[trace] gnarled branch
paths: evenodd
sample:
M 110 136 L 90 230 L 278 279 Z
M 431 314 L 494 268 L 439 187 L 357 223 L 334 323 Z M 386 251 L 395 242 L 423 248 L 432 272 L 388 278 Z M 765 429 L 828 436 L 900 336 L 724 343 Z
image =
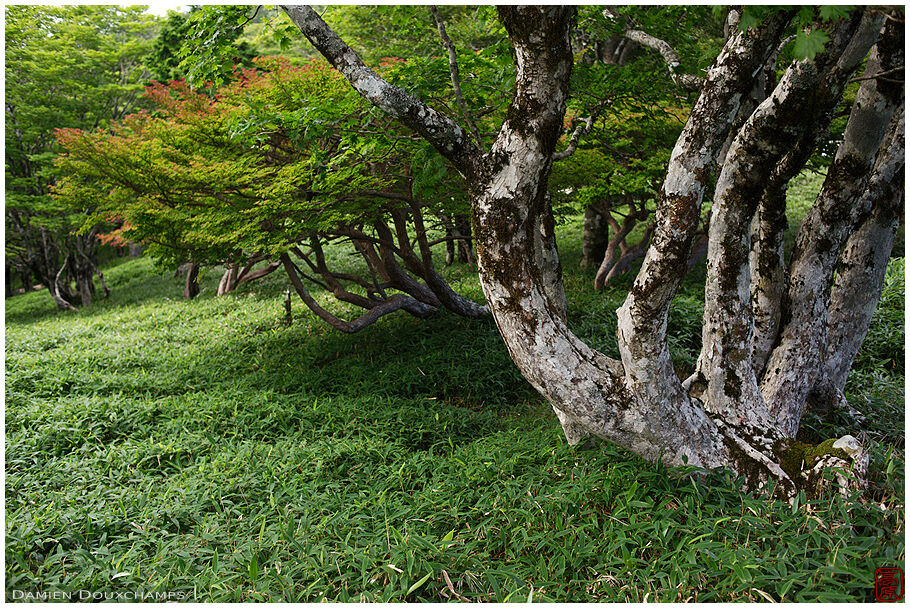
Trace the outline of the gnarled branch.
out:
M 481 152 L 460 126 L 449 117 L 410 95 L 402 89 L 392 85 L 365 64 L 357 55 L 325 22 L 312 8 L 306 5 L 281 6 L 291 20 L 326 59 L 348 80 L 355 90 L 374 105 L 420 134 L 441 154 L 448 159 L 463 176 L 472 176 Z

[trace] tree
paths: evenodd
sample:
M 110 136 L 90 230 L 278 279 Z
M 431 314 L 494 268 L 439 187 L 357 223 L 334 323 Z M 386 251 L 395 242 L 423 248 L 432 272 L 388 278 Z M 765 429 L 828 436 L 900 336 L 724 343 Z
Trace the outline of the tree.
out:
M 236 286 L 283 268 L 296 292 L 313 313 L 333 327 L 346 332 L 357 332 L 385 315 L 400 309 L 422 318 L 441 308 L 469 317 L 489 314 L 487 309 L 456 293 L 435 269 L 432 252 L 443 216 L 465 209 L 467 195 L 433 148 L 401 131 L 389 118 L 376 114 L 324 61 L 295 67 L 281 58 L 260 58 L 255 69 L 242 69 L 214 98 L 179 81 L 149 86 L 144 97 L 154 110 L 134 114 L 102 131 L 59 130 L 58 139 L 67 154 L 58 161 L 66 176 L 54 191 L 58 199 L 94 209 L 84 229 L 116 217 L 123 225 L 105 237 L 148 243 L 150 253 L 169 263 L 188 263 L 186 297 L 194 297 L 193 280 L 199 264 L 227 265 L 218 295 L 232 291 Z M 324 287 L 335 299 L 366 311 L 350 322 L 325 308 L 307 289 L 306 282 Z M 326 243 L 347 242 L 362 264 L 354 265 L 325 255 Z M 393 61 L 385 71 L 388 76 L 414 69 Z
M 634 262 L 644 257 L 655 224 L 650 220 L 668 157 L 694 100 L 692 93 L 700 84 L 700 76 L 724 43 L 724 29 L 709 7 L 604 7 L 589 6 L 580 8 L 573 35 L 573 53 L 584 53 L 573 69 L 568 113 L 575 114 L 577 124 L 568 149 L 554 155 L 555 164 L 552 190 L 569 185 L 569 198 L 585 212 L 581 266 L 596 266 L 595 289 L 602 289 L 611 279 L 630 270 Z M 704 255 L 707 238 L 703 232 L 698 238 L 689 264 L 694 264 Z
M 105 6 L 49 7 L 10 6 L 6 9 L 6 247 L 7 265 L 15 265 L 26 288 L 34 281 L 44 284 L 60 309 L 74 310 L 76 303 L 90 304 L 95 291 L 93 276 L 96 272 L 106 291 L 102 275 L 97 267 L 97 229 L 93 228 L 78 236 L 71 233 L 82 221 L 83 209 L 69 207 L 50 197 L 48 190 L 55 180 L 52 163 L 55 151 L 53 129 L 63 127 L 97 128 L 132 111 L 146 75 L 142 62 L 153 32 L 154 19 L 142 13 L 144 9 Z
M 310 7 L 285 5 L 284 9 L 304 35 L 364 98 L 422 136 L 462 174 L 470 191 L 481 284 L 506 345 L 522 373 L 552 404 L 571 444 L 592 434 L 669 465 L 726 466 L 743 475 L 754 486 L 771 482 L 786 495 L 813 475 L 802 468 L 852 460 L 861 473 L 864 452 L 856 440 L 849 436 L 824 447 L 825 459 L 793 439 L 807 399 L 818 379 L 828 377 L 827 361 L 852 360 L 853 340 L 844 340 L 830 323 L 848 307 L 857 327 L 868 326 L 868 308 L 860 307 L 859 276 L 870 270 L 877 278 L 902 203 L 903 137 L 903 50 L 903 15 L 878 9 L 747 10 L 726 42 L 700 84 L 700 93 L 673 151 L 658 198 L 654 234 L 635 283 L 617 316 L 621 361 L 612 360 L 581 342 L 569 329 L 547 185 L 565 111 L 572 68 L 571 25 L 575 10 L 569 7 L 503 7 L 497 11 L 515 50 L 516 82 L 505 121 L 489 151 L 479 147 L 455 119 L 394 86 L 367 67 Z M 725 143 L 733 135 L 717 180 L 710 224 L 703 347 L 695 375 L 682 382 L 675 376 L 666 338 L 667 313 L 690 254 L 705 191 Z M 848 82 L 872 49 L 845 135 L 817 202 L 801 228 L 789 267 L 780 254 L 783 189 L 807 159 Z M 735 117 L 755 84 L 754 77 L 777 50 L 794 21 L 799 59 L 791 63 L 769 95 L 734 132 Z M 864 252 L 844 246 L 864 237 L 864 229 L 875 232 Z M 831 282 L 836 264 L 843 258 L 837 281 Z M 838 388 L 834 381 L 824 383 L 821 392 Z M 749 227 L 757 213 L 754 239 Z

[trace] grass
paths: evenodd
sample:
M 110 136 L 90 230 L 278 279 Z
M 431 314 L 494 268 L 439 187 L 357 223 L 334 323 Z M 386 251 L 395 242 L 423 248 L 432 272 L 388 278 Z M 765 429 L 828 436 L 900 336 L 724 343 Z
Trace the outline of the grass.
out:
M 492 321 L 470 321 L 443 314 L 428 321 L 393 315 L 355 336 L 342 336 L 311 318 L 295 303 L 295 322 L 283 327 L 282 280 L 277 274 L 225 298 L 212 297 L 218 278 L 213 271 L 203 277 L 204 293 L 194 302 L 181 301 L 179 281 L 142 258 L 106 270 L 113 296 L 75 314 L 57 313 L 44 292 L 6 300 L 6 596 L 16 591 L 179 592 L 199 601 L 442 601 L 461 598 L 478 601 L 822 601 L 871 600 L 874 568 L 904 564 L 903 344 L 903 260 L 893 265 L 882 302 L 849 389 L 853 404 L 870 415 L 867 440 L 873 444 L 873 496 L 780 502 L 741 492 L 737 481 L 720 472 L 696 478 L 669 471 L 605 443 L 583 451 L 567 447 L 551 412 L 515 370 Z M 593 272 L 578 271 L 578 219 L 570 218 L 560 229 L 573 328 L 588 342 L 615 356 L 615 311 L 629 280 L 621 279 L 605 294 L 592 293 Z M 671 347 L 679 360 L 693 364 L 700 344 L 702 271 L 694 271 L 681 290 L 670 317 Z M 465 292 L 481 297 L 470 268 L 448 270 Z M 817 424 L 820 434 L 855 432 L 848 421 Z

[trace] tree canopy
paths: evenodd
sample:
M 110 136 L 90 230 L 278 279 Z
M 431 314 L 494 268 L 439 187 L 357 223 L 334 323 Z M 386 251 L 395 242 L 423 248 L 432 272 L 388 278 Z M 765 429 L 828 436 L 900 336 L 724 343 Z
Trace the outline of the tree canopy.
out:
M 142 64 L 155 30 L 155 20 L 138 7 L 92 6 L 53 7 L 9 6 L 5 8 L 6 27 L 6 259 L 30 278 L 46 284 L 61 307 L 73 306 L 79 296 L 68 289 L 69 279 L 79 281 L 82 301 L 90 300 L 94 267 L 92 240 L 72 238 L 71 231 L 83 221 L 78 217 L 84 210 L 49 196 L 48 187 L 54 183 L 53 159 L 57 151 L 53 131 L 60 127 L 96 129 L 133 111 L 148 74 Z M 56 286 L 59 273 L 66 265 L 66 282 Z

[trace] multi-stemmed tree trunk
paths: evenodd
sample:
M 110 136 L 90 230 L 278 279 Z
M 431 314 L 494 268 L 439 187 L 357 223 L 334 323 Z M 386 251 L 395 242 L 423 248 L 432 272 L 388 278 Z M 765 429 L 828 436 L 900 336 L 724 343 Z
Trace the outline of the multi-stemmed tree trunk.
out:
M 13 248 L 17 250 L 13 263 L 19 270 L 25 292 L 30 290 L 32 277 L 46 287 L 59 310 L 76 311 L 78 305 L 87 307 L 97 295 L 93 276 L 97 275 L 106 297 L 110 292 L 98 264 L 97 230 L 93 229 L 84 234 L 68 234 L 66 229 L 51 229 L 41 225 L 41 220 L 48 220 L 19 209 L 7 209 L 7 233 L 16 236 Z
M 283 7 L 311 42 L 365 98 L 426 138 L 466 179 L 472 199 L 475 239 L 482 288 L 506 345 L 523 375 L 553 406 L 571 443 L 593 434 L 665 464 L 732 468 L 756 486 L 773 480 L 784 494 L 792 491 L 806 475 L 800 469 L 816 462 L 794 438 L 809 393 L 837 392 L 845 362 L 853 361 L 858 335 L 865 331 L 902 204 L 903 126 L 902 96 L 889 88 L 889 79 L 903 63 L 903 22 L 886 18 L 883 10 L 858 10 L 828 27 L 831 40 L 822 54 L 791 64 L 769 98 L 758 105 L 732 140 L 718 179 L 710 226 L 703 349 L 695 375 L 682 383 L 676 376 L 667 341 L 667 312 L 687 264 L 698 228 L 703 194 L 743 102 L 755 85 L 755 77 L 780 45 L 792 14 L 784 10 L 771 12 L 758 27 L 733 32 L 702 81 L 700 94 L 673 152 L 659 197 L 654 233 L 639 274 L 618 315 L 619 362 L 587 346 L 569 330 L 547 183 L 556 143 L 560 137 L 573 59 L 570 38 L 572 7 L 503 7 L 498 12 L 515 50 L 516 78 L 513 98 L 503 125 L 490 151 L 480 150 L 457 122 L 381 79 L 307 6 Z M 801 167 L 854 72 L 878 39 L 843 143 L 816 204 L 803 225 L 789 268 L 779 268 L 783 257 L 754 248 L 780 243 L 781 222 L 769 221 L 763 237 L 751 241 L 751 222 L 781 216 L 779 189 Z M 790 282 L 782 289 L 764 291 L 762 317 L 775 320 L 754 331 L 752 292 L 783 272 Z M 831 458 L 862 463 L 863 451 L 849 436 L 836 443 Z M 839 257 L 842 268 L 831 292 L 832 275 Z

